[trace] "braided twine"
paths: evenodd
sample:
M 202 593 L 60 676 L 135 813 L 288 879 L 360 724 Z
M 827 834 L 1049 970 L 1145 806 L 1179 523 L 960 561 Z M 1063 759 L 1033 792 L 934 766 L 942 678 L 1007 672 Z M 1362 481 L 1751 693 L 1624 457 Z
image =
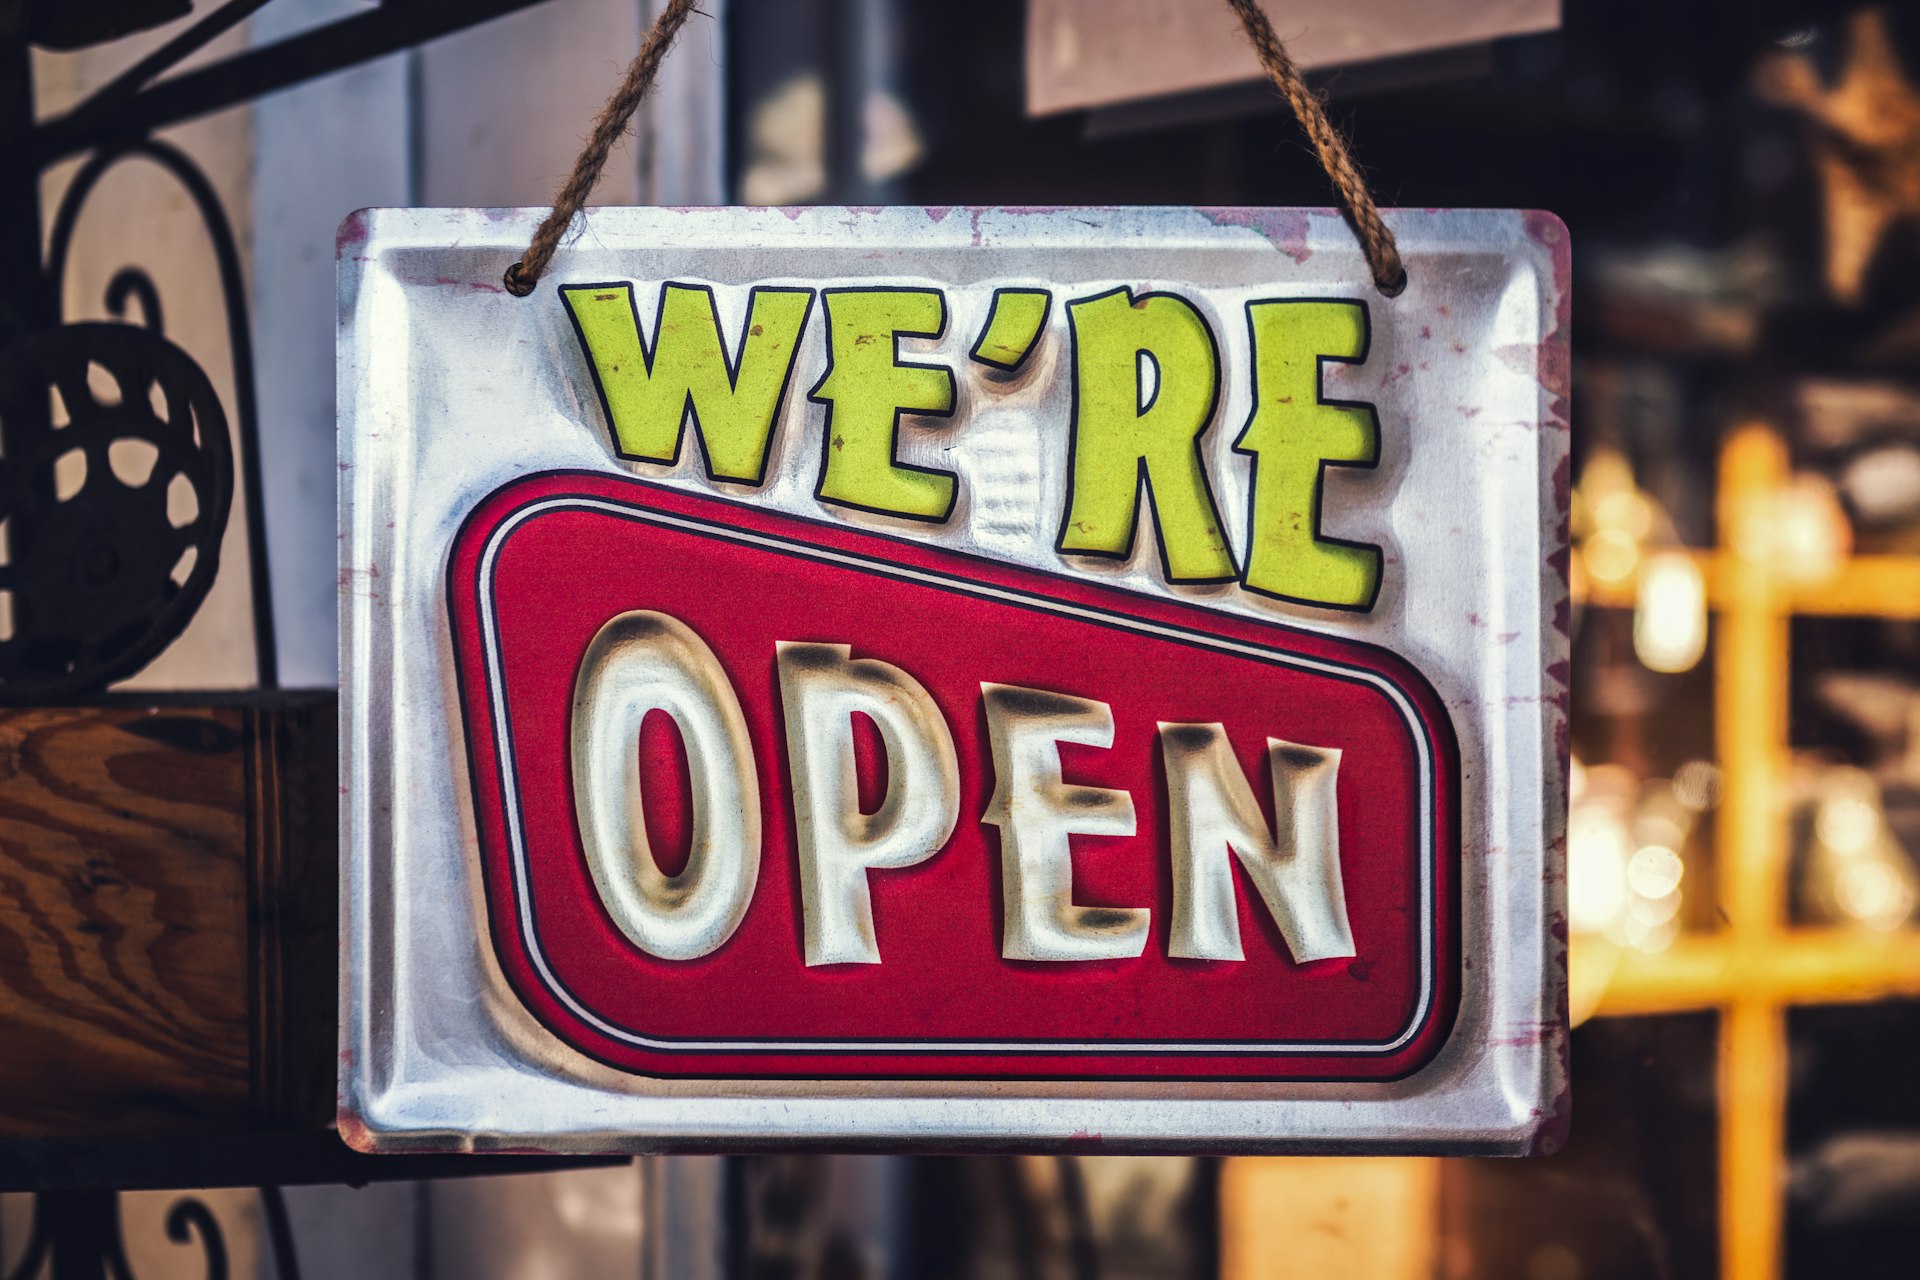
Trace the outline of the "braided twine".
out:
M 1346 140 L 1329 119 L 1321 99 L 1309 89 L 1257 0 L 1226 0 L 1229 7 L 1238 15 L 1258 58 L 1307 135 L 1347 211 L 1362 246 L 1377 287 L 1387 296 L 1397 296 L 1405 287 L 1407 276 L 1393 233 L 1384 222 L 1361 173 L 1351 157 Z
M 530 294 L 547 268 L 563 236 L 589 198 L 600 177 L 614 143 L 625 132 L 639 106 L 653 86 L 662 61 L 695 6 L 695 0 L 668 0 L 618 87 L 597 116 L 587 142 L 555 198 L 552 210 L 540 224 L 523 256 L 505 272 L 504 283 L 510 293 L 523 297 Z
M 1340 131 L 1329 120 L 1321 100 L 1308 88 L 1257 0 L 1225 0 L 1241 22 L 1262 65 L 1306 133 L 1344 205 L 1363 248 L 1377 288 L 1393 297 L 1405 288 L 1407 274 L 1391 230 L 1386 225 Z M 668 0 L 618 87 L 596 119 L 587 142 L 520 260 L 506 270 L 504 284 L 514 296 L 528 296 L 548 267 L 564 234 L 584 207 L 598 181 L 614 142 L 624 133 L 655 80 L 664 57 L 695 6 L 695 0 Z

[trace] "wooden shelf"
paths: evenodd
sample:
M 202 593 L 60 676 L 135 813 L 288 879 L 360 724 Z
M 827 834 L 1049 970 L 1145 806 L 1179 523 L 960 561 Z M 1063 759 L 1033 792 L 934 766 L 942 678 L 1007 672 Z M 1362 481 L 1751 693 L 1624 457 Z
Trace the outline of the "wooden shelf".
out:
M 1778 582 L 1772 585 L 1772 606 L 1786 613 L 1822 616 L 1852 616 L 1897 619 L 1920 619 L 1920 556 L 1855 556 L 1844 561 L 1832 575 L 1814 582 Z M 1729 581 L 1735 562 L 1726 552 L 1696 551 L 1689 553 L 1701 569 L 1710 608 L 1723 608 L 1729 598 Z M 1607 584 L 1585 576 L 1575 600 L 1598 607 L 1632 609 L 1637 598 L 1633 582 Z
M 0 1140 L 140 1138 L 273 1131 L 322 1131 L 331 1123 L 335 1009 L 337 792 L 334 695 L 322 694 L 143 702 L 124 698 L 91 706 L 0 710 L 0 1097 Z
M 1654 955 L 1622 950 L 1614 961 L 1595 1012 L 1599 1017 L 1715 1010 L 1740 999 L 1760 999 L 1776 1004 L 1851 1003 L 1896 996 L 1920 996 L 1920 931 L 1877 935 L 1856 930 L 1806 929 L 1786 931 L 1765 947 L 1747 950 L 1730 938 L 1681 936 L 1664 952 Z M 1573 966 L 1581 966 L 1577 943 Z
M 1788 840 L 1784 785 L 1790 765 L 1787 712 L 1790 677 L 1790 618 L 1799 615 L 1920 619 L 1920 556 L 1855 556 L 1818 581 L 1797 580 L 1768 558 L 1724 547 L 1691 553 L 1702 570 L 1708 607 L 1719 615 L 1714 661 L 1715 733 L 1724 789 L 1716 831 L 1716 870 L 1725 931 L 1708 937 L 1682 935 L 1662 954 L 1612 953 L 1608 972 L 1585 971 L 1575 942 L 1573 986 L 1603 984 L 1594 1007 L 1599 1016 L 1715 1011 L 1720 1016 L 1718 1073 L 1721 1270 L 1727 1280 L 1774 1280 L 1781 1272 L 1788 1054 L 1785 1012 L 1795 1004 L 1859 1002 L 1920 994 L 1920 930 L 1877 935 L 1860 929 L 1792 928 L 1786 923 Z M 1716 517 L 1721 533 L 1762 523 L 1790 476 L 1785 445 L 1771 429 L 1755 425 L 1731 432 L 1721 451 Z M 1633 583 L 1601 584 L 1576 568 L 1573 578 L 1585 603 L 1610 608 L 1634 608 Z

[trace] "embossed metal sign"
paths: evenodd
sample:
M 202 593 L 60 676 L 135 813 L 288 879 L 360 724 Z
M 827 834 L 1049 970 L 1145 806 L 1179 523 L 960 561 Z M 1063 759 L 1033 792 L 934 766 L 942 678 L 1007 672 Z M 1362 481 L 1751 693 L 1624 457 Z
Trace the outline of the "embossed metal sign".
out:
M 1566 239 L 1551 216 L 1490 211 L 1393 214 L 1413 282 L 1385 300 L 1335 214 L 1284 210 L 600 210 L 529 299 L 496 288 L 535 214 L 380 210 L 354 215 L 341 229 L 343 861 L 342 1132 L 366 1149 L 644 1149 L 744 1143 L 1530 1151 L 1565 1131 L 1564 931 L 1560 914 L 1565 755 Z

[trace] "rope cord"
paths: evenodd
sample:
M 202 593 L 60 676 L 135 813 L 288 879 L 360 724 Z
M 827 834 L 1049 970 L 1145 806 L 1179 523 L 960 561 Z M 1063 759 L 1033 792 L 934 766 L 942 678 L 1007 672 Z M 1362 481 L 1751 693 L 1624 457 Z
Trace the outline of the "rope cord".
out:
M 1395 296 L 1405 288 L 1407 274 L 1391 230 L 1386 225 L 1340 131 L 1332 124 L 1319 97 L 1307 85 L 1257 0 L 1225 0 L 1241 22 L 1260 62 L 1300 123 L 1344 205 L 1361 243 L 1377 288 L 1386 296 Z M 695 5 L 695 0 L 668 0 L 619 85 L 596 119 L 587 142 L 524 253 L 505 273 L 504 285 L 514 296 L 527 297 L 545 272 L 563 236 L 584 207 L 598 181 L 614 142 L 624 133 L 655 80 L 662 62 Z
M 563 236 L 585 204 L 597 184 L 613 144 L 625 132 L 639 106 L 653 86 L 663 60 L 689 15 L 695 10 L 695 0 L 668 0 L 617 88 L 596 119 L 588 139 L 564 184 L 556 194 L 551 212 L 540 224 L 523 256 L 505 272 L 504 285 L 512 295 L 523 297 L 531 293 L 547 268 Z
M 1309 89 L 1266 14 L 1255 0 L 1226 0 L 1230 8 L 1236 13 L 1264 69 L 1295 115 L 1346 208 L 1353 227 L 1360 240 L 1377 288 L 1388 297 L 1397 296 L 1406 286 L 1407 274 L 1394 237 L 1382 218 L 1365 181 L 1349 151 L 1347 140 L 1328 118 L 1322 100 Z

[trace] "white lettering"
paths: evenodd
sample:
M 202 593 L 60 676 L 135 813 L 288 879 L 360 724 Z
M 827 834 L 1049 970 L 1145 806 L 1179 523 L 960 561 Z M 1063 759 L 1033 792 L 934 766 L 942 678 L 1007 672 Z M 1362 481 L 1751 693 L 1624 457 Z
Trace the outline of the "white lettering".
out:
M 1297 962 L 1355 955 L 1344 897 L 1338 853 L 1336 782 L 1341 752 L 1268 739 L 1268 754 L 1278 831 L 1270 829 L 1221 724 L 1159 724 L 1167 782 L 1172 850 L 1173 920 L 1168 950 L 1175 957 L 1242 961 L 1237 901 L 1228 851 L 1232 850 L 1265 902 Z
M 577 814 L 587 861 L 596 888 L 619 929 L 641 950 L 663 959 L 684 960 L 711 954 L 731 936 L 744 917 L 757 881 L 761 852 L 761 817 L 752 744 L 737 699 L 723 669 L 700 637 L 678 620 L 657 612 L 631 611 L 607 621 L 589 645 L 577 680 L 572 721 L 573 772 Z M 677 727 L 689 766 L 692 797 L 690 849 L 684 869 L 675 877 L 663 874 L 651 850 L 644 815 L 637 746 L 643 720 L 653 709 L 667 712 Z
M 807 964 L 879 963 L 868 871 L 917 865 L 942 848 L 958 822 L 959 769 L 951 736 L 942 713 L 924 688 L 899 668 L 874 659 L 851 660 L 847 645 L 780 643 L 777 661 L 792 781 Z M 865 713 L 879 730 L 886 752 L 887 788 L 882 804 L 871 815 L 859 811 L 852 716 Z
M 1132 797 L 1126 792 L 1064 783 L 1057 748 L 1061 741 L 1106 748 L 1112 745 L 1113 721 L 1107 704 L 1056 693 L 995 684 L 981 685 L 996 774 L 996 788 L 983 820 L 1000 828 L 1005 926 L 1002 955 L 1008 959 L 1066 961 L 1137 957 L 1145 949 L 1150 913 L 1144 908 L 1078 906 L 1072 902 L 1072 865 L 1068 835 L 1132 836 L 1137 828 Z

